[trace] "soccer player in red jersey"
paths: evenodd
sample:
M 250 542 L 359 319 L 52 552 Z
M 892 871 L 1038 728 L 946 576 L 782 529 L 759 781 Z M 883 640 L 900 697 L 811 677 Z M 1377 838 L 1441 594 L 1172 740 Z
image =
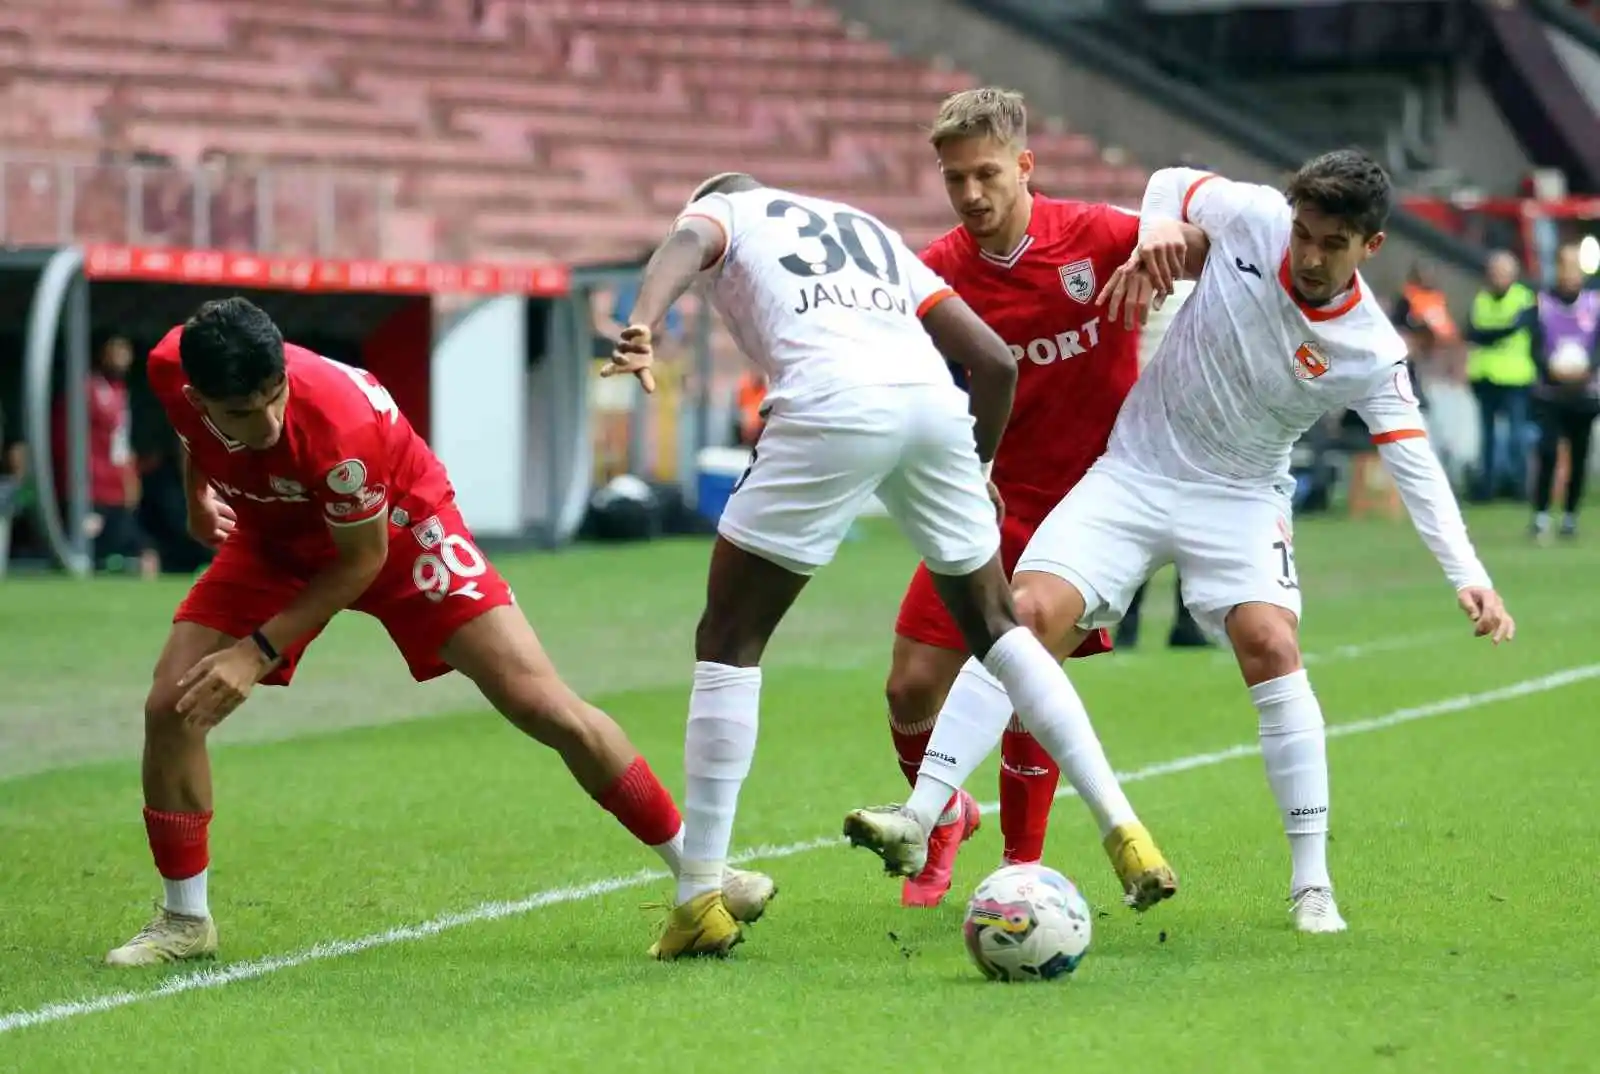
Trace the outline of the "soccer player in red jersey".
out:
M 1138 327 L 1109 319 L 1093 304 L 1100 284 L 1131 255 L 1138 241 L 1139 216 L 1109 205 L 1058 200 L 1029 192 L 1034 157 L 1026 145 L 1026 111 L 1021 95 L 992 87 L 955 93 L 943 103 L 931 133 L 951 204 L 962 222 L 927 248 L 921 256 L 1009 345 L 1021 368 L 1012 413 L 990 474 L 1002 506 L 1002 558 L 1009 574 L 1038 524 L 1104 452 L 1113 422 L 1138 373 Z M 961 633 L 940 601 L 925 566 L 918 567 L 901 605 L 887 690 L 891 730 L 902 770 L 914 785 L 939 709 L 960 710 L 965 691 L 983 695 L 998 687 L 989 677 L 961 671 L 968 657 Z M 1000 800 L 1005 861 L 1014 863 L 1039 861 L 1061 770 L 1015 718 L 1002 741 Z M 936 906 L 948 891 L 956 849 L 979 827 L 977 803 L 961 790 L 930 836 L 926 868 L 905 882 L 901 898 L 905 906 Z M 1105 848 L 1125 886 L 1159 899 L 1175 891 L 1175 879 L 1142 824 L 1113 825 L 1101 817 Z M 1097 758 L 1068 758 L 1071 781 L 1102 779 L 1103 752 Z M 1110 651 L 1110 639 L 1098 630 L 1067 658 Z
M 287 685 L 307 647 L 337 612 L 352 607 L 382 621 L 418 682 L 461 670 L 517 729 L 557 751 L 580 785 L 677 873 L 683 837 L 678 807 L 616 722 L 575 695 L 560 679 L 504 580 L 473 543 L 444 468 L 372 375 L 286 343 L 268 315 L 242 297 L 208 303 L 160 342 L 149 358 L 148 379 L 183 444 L 190 530 L 219 552 L 178 608 L 146 701 L 143 776 L 145 826 L 166 899 L 143 930 L 106 956 L 112 966 L 148 965 L 215 955 L 218 938 L 206 898 L 213 791 L 206 734 L 244 701 L 256 684 Z M 752 921 L 775 891 L 769 878 L 743 871 L 725 878 L 724 893 L 733 915 Z

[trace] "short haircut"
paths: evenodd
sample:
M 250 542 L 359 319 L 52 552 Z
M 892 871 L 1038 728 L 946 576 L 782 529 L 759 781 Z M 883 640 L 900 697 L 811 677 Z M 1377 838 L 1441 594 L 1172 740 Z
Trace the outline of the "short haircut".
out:
M 1291 205 L 1310 205 L 1322 213 L 1340 219 L 1352 232 L 1365 237 L 1375 235 L 1384 229 L 1391 209 L 1393 190 L 1389 175 L 1371 156 L 1358 149 L 1340 149 L 1317 156 L 1304 164 L 1288 183 L 1286 195 Z
M 706 179 L 694 191 L 688 200 L 689 205 L 711 194 L 718 193 L 729 193 L 760 188 L 763 184 L 747 173 L 739 172 L 723 172 Z
M 1022 94 L 998 87 L 984 87 L 955 93 L 944 99 L 929 135 L 929 142 L 937 149 L 947 141 L 971 138 L 991 138 L 1002 144 L 1023 148 L 1027 139 L 1027 112 Z
M 191 386 L 202 396 L 212 400 L 244 399 L 281 381 L 286 371 L 283 335 L 269 316 L 247 299 L 237 296 L 205 303 L 186 321 L 179 342 L 181 366 Z

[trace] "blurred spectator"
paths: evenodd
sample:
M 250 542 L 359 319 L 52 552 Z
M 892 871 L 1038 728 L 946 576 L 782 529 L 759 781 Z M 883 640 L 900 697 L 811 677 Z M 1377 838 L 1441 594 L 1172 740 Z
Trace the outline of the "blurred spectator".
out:
M 1429 379 L 1454 380 L 1464 371 L 1459 366 L 1459 359 L 1464 356 L 1460 331 L 1449 312 L 1446 297 L 1437 285 L 1430 266 L 1423 261 L 1412 266 L 1392 312 L 1392 320 L 1407 343 L 1410 356 L 1408 360 L 1421 399 L 1423 382 Z
M 1585 275 L 1581 268 L 1578 245 L 1569 243 L 1557 252 L 1555 286 L 1538 296 L 1537 305 L 1529 314 L 1538 379 L 1533 390 L 1534 413 L 1540 432 L 1532 534 L 1538 538 L 1548 534 L 1551 524 L 1549 510 L 1558 467 L 1559 449 L 1563 442 L 1568 446 L 1565 509 L 1560 531 L 1563 536 L 1575 535 L 1588 464 L 1592 428 L 1600 409 L 1600 291 L 1584 289 Z
M 88 460 L 91 514 L 86 521 L 87 535 L 93 541 L 93 559 L 98 569 L 116 568 L 125 562 L 137 563 L 140 575 L 149 579 L 159 573 L 159 561 L 137 520 L 142 489 L 130 446 L 130 412 L 126 377 L 133 360 L 133 348 L 127 339 L 113 336 L 100 348 L 88 380 Z M 64 498 L 68 473 L 64 400 L 58 404 L 53 427 L 57 467 L 57 489 Z
M 1503 250 L 1492 253 L 1486 265 L 1486 286 L 1474 297 L 1467 337 L 1472 346 L 1468 360 L 1468 376 L 1480 410 L 1481 446 L 1476 498 L 1485 502 L 1500 493 L 1519 500 L 1525 498 L 1531 430 L 1529 419 L 1529 390 L 1536 377 L 1530 326 L 1524 314 L 1536 304 L 1535 292 L 1518 281 L 1518 263 L 1511 253 Z M 1507 424 L 1504 438 L 1499 435 L 1498 421 L 1503 416 Z
M 768 387 L 766 377 L 755 369 L 744 372 L 739 381 L 735 400 L 734 440 L 740 446 L 753 448 L 766 422 L 766 414 L 764 408 Z

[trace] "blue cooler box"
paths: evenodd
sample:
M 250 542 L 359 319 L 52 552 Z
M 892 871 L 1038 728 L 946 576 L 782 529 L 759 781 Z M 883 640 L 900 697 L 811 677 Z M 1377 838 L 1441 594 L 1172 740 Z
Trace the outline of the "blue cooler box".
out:
M 714 523 L 718 520 L 740 477 L 750 463 L 751 455 L 749 449 L 733 447 L 708 447 L 700 451 L 696 457 L 696 494 L 695 509 L 698 514 Z

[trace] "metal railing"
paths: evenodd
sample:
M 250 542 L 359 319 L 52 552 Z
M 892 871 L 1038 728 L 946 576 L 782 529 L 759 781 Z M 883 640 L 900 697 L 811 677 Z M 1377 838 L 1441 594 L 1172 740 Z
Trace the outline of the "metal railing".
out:
M 189 167 L 165 163 L 0 153 L 0 244 L 12 246 L 55 246 L 94 243 L 232 250 L 296 256 L 374 258 L 383 256 L 387 222 L 393 209 L 398 181 L 390 174 L 287 165 L 250 169 L 208 164 Z

